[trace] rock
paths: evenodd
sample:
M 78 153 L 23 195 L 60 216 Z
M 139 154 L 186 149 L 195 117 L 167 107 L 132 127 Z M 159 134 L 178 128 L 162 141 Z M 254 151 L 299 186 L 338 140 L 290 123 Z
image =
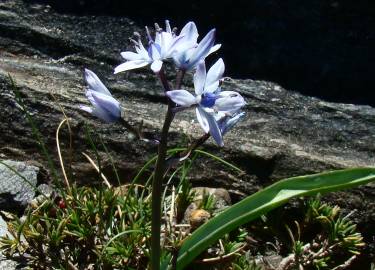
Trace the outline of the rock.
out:
M 193 230 L 198 227 L 208 220 L 211 216 L 216 214 L 221 211 L 227 206 L 231 205 L 231 199 L 228 191 L 222 188 L 195 187 L 191 189 L 192 194 L 194 194 L 193 201 L 186 209 L 184 215 L 183 219 L 181 223 L 186 224 L 190 224 Z M 213 196 L 213 204 L 210 209 L 204 209 L 202 204 L 203 196 Z
M 43 183 L 38 186 L 38 192 L 42 194 L 38 196 L 47 196 L 47 197 L 51 196 L 54 190 L 53 189 L 50 185 Z
M 0 253 L 0 269 L 5 270 L 10 270 L 21 269 L 19 268 L 18 267 L 18 263 L 12 260 L 7 259 Z M 7 229 L 7 225 L 3 218 L 0 215 L 0 237 L 4 236 L 6 235 L 8 231 Z
M 1 216 L 0 214 L 0 237 L 1 237 L 6 235 L 8 231 L 7 226 L 7 224 Z
M 282 256 L 275 254 L 271 254 L 273 255 L 268 255 L 262 256 L 260 255 L 256 256 L 255 260 L 253 260 L 260 269 L 277 269 L 277 268 L 282 260 L 283 258 Z
M 6 259 L 0 253 L 0 269 L 5 270 L 11 270 L 22 269 L 24 268 L 20 268 L 18 263 L 12 260 Z
M 208 221 L 211 216 L 211 214 L 207 211 L 203 209 L 197 209 L 193 211 L 192 211 L 189 217 L 189 224 L 190 224 L 192 229 L 198 228 L 201 225 Z
M 214 206 L 212 210 L 213 214 L 214 213 L 218 211 L 223 210 L 223 208 L 228 206 L 231 205 L 231 200 L 229 192 L 226 189 L 222 188 L 215 188 L 199 187 L 195 187 L 190 190 L 195 194 L 194 198 L 194 202 L 196 205 L 200 205 L 204 196 L 207 196 L 212 195 L 214 199 Z
M 3 162 L 13 169 L 18 173 L 16 173 L 3 164 L 0 164 L 0 209 L 13 212 L 26 207 L 29 202 L 33 199 L 35 195 L 35 191 L 37 183 L 37 175 L 39 171 L 39 168 L 34 166 L 28 165 L 26 163 L 9 160 L 4 160 Z

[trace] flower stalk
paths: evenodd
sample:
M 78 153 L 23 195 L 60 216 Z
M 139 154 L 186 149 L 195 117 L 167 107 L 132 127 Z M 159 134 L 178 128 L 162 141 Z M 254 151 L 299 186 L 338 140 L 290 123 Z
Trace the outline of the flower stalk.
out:
M 168 98 L 168 106 L 160 138 L 160 142 L 158 148 L 158 156 L 155 169 L 154 177 L 152 185 L 152 210 L 151 233 L 151 270 L 160 270 L 160 257 L 161 253 L 160 240 L 161 214 L 161 206 L 162 185 L 165 172 L 167 168 L 167 162 L 168 136 L 170 126 L 174 118 L 175 114 L 173 110 L 175 104 Z M 165 92 L 170 91 L 170 86 L 166 77 L 163 68 L 158 74 L 160 80 Z M 176 84 L 177 86 L 181 85 L 182 80 L 184 76 L 184 71 L 179 71 L 177 75 L 177 79 Z

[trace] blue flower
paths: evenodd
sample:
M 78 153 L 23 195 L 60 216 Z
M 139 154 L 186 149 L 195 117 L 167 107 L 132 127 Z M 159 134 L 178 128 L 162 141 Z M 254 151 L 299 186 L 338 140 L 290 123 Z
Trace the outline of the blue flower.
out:
M 190 25 L 186 25 L 181 31 L 181 34 L 184 35 L 184 40 L 185 44 L 190 46 L 180 46 L 173 55 L 174 62 L 177 67 L 182 70 L 190 70 L 194 68 L 201 62 L 210 54 L 218 50 L 221 46 L 221 44 L 214 45 L 215 39 L 216 30 L 214 29 L 208 32 L 204 38 L 197 44 L 198 34 L 197 29 L 193 21 Z
M 205 62 L 201 62 L 198 66 L 194 75 L 194 82 L 195 96 L 188 91 L 182 89 L 169 91 L 165 94 L 174 102 L 182 107 L 190 107 L 196 105 L 206 108 L 210 108 L 216 111 L 229 112 L 236 111 L 246 104 L 242 96 L 238 93 L 234 91 L 221 91 L 220 84 L 225 68 L 223 60 L 220 58 L 209 70 L 206 74 Z
M 151 64 L 151 68 L 155 73 L 159 72 L 164 61 L 173 57 L 174 53 L 178 51 L 185 51 L 195 46 L 195 42 L 192 42 L 196 34 L 195 24 L 192 21 L 186 24 L 178 36 L 175 33 L 171 28 L 168 19 L 166 22 L 166 27 L 165 32 L 156 25 L 155 37 L 153 40 L 146 26 L 146 28 L 149 44 L 147 50 L 143 45 L 139 33 L 137 36 L 137 40 L 132 40 L 135 45 L 136 52 L 127 51 L 120 54 L 127 61 L 115 68 L 115 74 L 121 72 L 146 66 Z
M 239 93 L 232 91 L 221 91 L 220 84 L 225 68 L 223 60 L 220 58 L 209 70 L 206 74 L 205 62 L 201 62 L 197 67 L 197 69 L 194 75 L 194 82 L 195 96 L 186 90 L 174 90 L 166 92 L 166 95 L 174 102 L 181 107 L 187 108 L 192 106 L 196 107 L 196 112 L 198 121 L 205 132 L 211 134 L 211 135 L 218 145 L 223 146 L 222 136 L 222 132 L 215 116 L 217 114 L 231 115 L 239 111 L 246 103 L 243 97 Z
M 95 73 L 85 68 L 84 76 L 87 84 L 86 95 L 88 99 L 92 106 L 91 107 L 83 105 L 80 105 L 80 108 L 85 111 L 88 112 L 106 122 L 114 122 L 120 119 L 121 115 L 121 110 L 120 103 L 115 99 L 114 99 L 109 91 L 100 80 Z

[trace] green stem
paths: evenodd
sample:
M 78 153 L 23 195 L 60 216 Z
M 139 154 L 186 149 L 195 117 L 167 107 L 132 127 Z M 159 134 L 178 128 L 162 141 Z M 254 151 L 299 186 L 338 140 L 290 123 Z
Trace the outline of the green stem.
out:
M 151 240 L 152 270 L 160 270 L 160 236 L 161 214 L 161 198 L 163 178 L 166 166 L 166 161 L 165 163 L 167 148 L 167 137 L 170 125 L 174 117 L 171 106 L 168 107 L 162 132 L 161 140 L 159 146 L 158 155 L 152 187 L 152 209 Z
M 154 177 L 152 185 L 152 210 L 151 233 L 151 270 L 160 270 L 160 258 L 161 254 L 160 239 L 161 214 L 162 196 L 162 185 L 164 176 L 167 166 L 166 162 L 168 143 L 168 135 L 170 126 L 174 118 L 174 114 L 173 109 L 175 105 L 171 100 L 168 100 L 168 107 L 163 126 L 160 138 L 160 142 L 158 148 L 158 156 L 154 173 Z M 162 69 L 158 75 L 162 84 L 164 88 L 165 92 L 171 90 L 163 69 Z M 184 72 L 180 71 L 177 76 L 176 89 L 180 86 L 183 78 Z

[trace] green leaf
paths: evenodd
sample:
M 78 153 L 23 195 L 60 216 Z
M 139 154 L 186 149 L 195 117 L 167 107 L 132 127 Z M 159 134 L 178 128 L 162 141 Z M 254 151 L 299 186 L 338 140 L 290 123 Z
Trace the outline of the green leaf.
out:
M 255 219 L 275 208 L 285 203 L 292 198 L 303 196 L 309 196 L 353 187 L 365 184 L 375 180 L 375 168 L 354 168 L 304 176 L 295 177 L 282 180 L 250 196 L 236 204 L 228 208 L 197 229 L 190 237 L 185 240 L 180 249 L 177 261 L 177 269 L 182 269 L 190 263 L 201 253 L 227 233 L 246 223 Z

